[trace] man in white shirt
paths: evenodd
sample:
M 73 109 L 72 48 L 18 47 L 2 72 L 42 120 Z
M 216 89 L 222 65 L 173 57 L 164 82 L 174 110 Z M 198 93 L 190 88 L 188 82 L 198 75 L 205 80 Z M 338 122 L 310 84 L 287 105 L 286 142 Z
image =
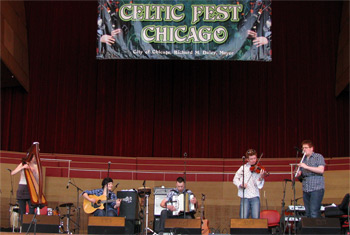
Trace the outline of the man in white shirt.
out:
M 248 149 L 245 155 L 247 160 L 247 163 L 241 166 L 236 173 L 233 182 L 238 188 L 238 195 L 241 199 L 240 206 L 240 218 L 244 219 L 249 217 L 250 214 L 252 219 L 256 219 L 260 218 L 260 195 L 259 190 L 263 188 L 264 184 L 264 178 L 266 174 L 262 168 L 258 174 L 257 171 L 259 170 L 251 171 L 251 168 L 256 170 L 255 166 L 257 162 L 257 152 L 253 149 Z M 244 171 L 244 176 L 242 175 Z M 244 178 L 244 183 L 242 182 Z

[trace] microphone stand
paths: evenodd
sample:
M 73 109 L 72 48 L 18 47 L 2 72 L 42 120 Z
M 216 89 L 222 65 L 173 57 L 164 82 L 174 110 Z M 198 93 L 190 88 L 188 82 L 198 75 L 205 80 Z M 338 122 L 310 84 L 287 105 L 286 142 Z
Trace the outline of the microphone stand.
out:
M 288 180 L 285 180 L 283 191 L 283 197 L 281 205 L 282 207 L 280 223 L 280 230 L 284 229 L 283 230 L 283 234 L 285 234 L 286 223 L 285 218 L 285 199 L 286 191 L 286 187 Z M 289 220 L 289 217 L 288 215 L 288 219 Z M 288 223 L 290 222 L 288 221 Z
M 106 197 L 107 201 L 111 199 L 110 198 L 109 194 L 110 196 L 108 188 L 108 182 L 105 186 L 107 185 L 106 193 Z M 107 178 L 109 178 L 110 165 L 111 163 L 109 160 L 108 165 Z M 107 203 L 105 203 L 105 216 L 107 216 Z
M 144 207 L 140 210 L 142 210 L 142 216 L 143 214 L 142 221 L 142 227 L 145 234 L 147 235 L 148 222 L 148 217 L 147 217 L 148 215 L 147 214 L 145 215 L 147 209 L 146 206 L 147 206 L 146 199 L 146 192 L 145 190 L 146 180 L 144 180 L 142 186 L 143 184 L 143 197 L 144 195 L 143 203 L 142 207 Z M 141 201 L 142 203 L 142 198 Z M 147 218 L 145 218 L 146 216 Z M 147 224 L 146 222 L 147 220 Z M 142 194 L 141 195 L 142 197 Z
M 149 230 L 153 235 L 157 235 L 156 234 L 152 229 L 148 227 L 148 223 L 149 209 L 148 211 L 149 205 L 149 199 L 150 193 L 148 193 L 147 194 L 145 184 L 146 186 L 146 181 L 145 179 L 143 183 L 144 195 L 144 201 L 143 205 L 145 209 L 146 215 L 147 216 L 144 216 L 143 215 L 143 220 L 144 226 L 141 227 L 144 227 L 144 234 L 147 235 Z M 146 217 L 146 221 L 145 223 L 145 218 Z
M 110 165 L 111 163 L 109 160 L 108 165 L 107 179 L 108 178 L 109 178 Z
M 9 169 L 8 169 L 10 174 L 11 184 L 10 199 L 10 205 L 12 205 L 13 191 L 13 176 L 11 174 L 12 171 Z
M 293 194 L 293 203 L 294 209 L 293 207 L 294 221 L 293 225 L 294 233 L 296 230 L 296 220 L 297 216 L 296 211 L 297 213 L 296 208 L 296 192 L 295 183 L 298 172 L 299 174 L 300 168 L 301 167 L 298 167 L 296 172 L 297 173 L 293 174 L 292 186 Z M 299 153 L 299 149 L 295 149 L 297 150 L 296 155 L 296 164 L 297 162 L 298 155 Z M 302 163 L 304 159 L 306 154 L 304 152 L 304 154 L 300 162 L 301 163 Z
M 82 192 L 84 191 L 76 185 L 70 181 L 69 180 L 69 184 L 70 184 L 76 188 L 77 192 L 77 202 L 76 206 L 77 204 L 76 210 L 77 208 L 77 222 L 75 222 L 72 220 L 71 220 L 75 225 L 75 233 L 79 234 L 80 226 L 80 214 L 79 197 L 79 191 L 83 191 Z
M 184 184 L 184 193 L 183 191 L 184 195 L 184 202 L 183 200 L 184 206 L 183 204 L 184 208 L 184 220 L 186 217 L 186 192 L 187 188 L 186 185 L 187 184 L 186 177 L 186 162 L 187 152 L 185 152 L 184 155 L 184 181 L 185 179 Z
M 10 203 L 9 201 L 10 208 L 9 213 L 10 213 L 9 217 L 10 216 L 9 218 L 11 218 L 12 212 L 13 214 L 13 209 L 11 208 L 12 206 L 13 190 L 13 176 L 11 174 L 12 171 L 9 169 L 8 168 L 10 175 L 11 186 L 10 197 Z M 13 233 L 14 231 L 15 224 L 13 221 Z M 11 224 L 11 219 L 9 221 L 10 226 Z
M 245 189 L 244 185 L 245 181 L 244 182 L 245 174 L 244 170 L 245 166 L 245 156 L 243 156 L 242 159 L 243 159 L 243 163 L 242 167 L 243 175 L 242 184 L 243 192 L 242 203 L 242 207 L 241 218 L 245 217 L 244 216 L 245 202 Z

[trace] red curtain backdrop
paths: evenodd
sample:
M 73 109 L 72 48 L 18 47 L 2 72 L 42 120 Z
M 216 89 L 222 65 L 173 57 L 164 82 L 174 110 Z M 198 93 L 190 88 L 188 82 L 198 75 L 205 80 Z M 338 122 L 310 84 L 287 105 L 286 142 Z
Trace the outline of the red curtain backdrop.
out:
M 181 157 L 186 151 L 189 157 L 208 158 L 240 158 L 248 148 L 254 148 L 267 157 L 295 157 L 294 146 L 299 146 L 302 139 L 312 139 L 315 144 L 315 151 L 321 153 L 326 157 L 336 157 L 349 156 L 349 94 L 345 93 L 335 98 L 336 57 L 342 2 L 338 1 L 277 1 L 273 2 L 273 62 L 195 61 L 119 60 L 99 61 L 95 60 L 96 44 L 96 1 L 25 1 L 27 16 L 30 63 L 30 92 L 26 93 L 22 88 L 2 88 L 1 93 L 1 150 L 26 151 L 33 141 L 39 141 L 42 152 L 121 156 L 148 156 Z

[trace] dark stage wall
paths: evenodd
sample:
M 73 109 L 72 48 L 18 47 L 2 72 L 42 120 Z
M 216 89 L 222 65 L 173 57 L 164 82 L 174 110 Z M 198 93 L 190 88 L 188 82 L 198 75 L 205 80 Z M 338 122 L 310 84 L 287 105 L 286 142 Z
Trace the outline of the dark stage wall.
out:
M 335 72 L 338 39 L 342 2 L 312 1 L 274 1 L 272 6 L 273 12 L 273 62 L 166 61 L 138 61 L 132 60 L 96 61 L 96 2 L 92 1 L 25 1 L 27 17 L 30 64 L 30 93 L 18 88 L 1 89 L 1 150 L 26 151 L 33 141 L 40 141 L 41 152 L 101 155 L 181 157 L 185 151 L 189 157 L 236 158 L 242 156 L 247 148 L 255 148 L 267 157 L 295 157 L 295 147 L 304 139 L 312 139 L 316 145 L 316 152 L 321 152 L 326 157 L 336 157 L 349 156 L 349 96 L 347 92 L 335 98 Z

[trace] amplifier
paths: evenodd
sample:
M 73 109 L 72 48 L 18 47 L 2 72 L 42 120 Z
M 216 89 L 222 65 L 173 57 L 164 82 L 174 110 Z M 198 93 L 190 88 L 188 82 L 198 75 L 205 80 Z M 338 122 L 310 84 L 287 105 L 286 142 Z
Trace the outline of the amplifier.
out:
M 157 195 L 167 195 L 173 188 L 157 187 L 155 187 L 154 190 L 154 194 Z
M 117 192 L 117 198 L 124 198 L 128 197 L 132 199 L 131 200 L 130 202 L 126 202 L 122 201 L 120 207 L 120 212 L 119 216 L 124 217 L 129 220 L 133 220 L 138 219 L 139 213 L 139 204 L 138 195 L 137 191 L 125 191 L 122 190 Z
M 173 188 L 155 187 L 154 190 L 154 216 L 159 216 L 164 208 L 161 207 L 160 204 L 162 200 L 166 198 L 166 196 Z

